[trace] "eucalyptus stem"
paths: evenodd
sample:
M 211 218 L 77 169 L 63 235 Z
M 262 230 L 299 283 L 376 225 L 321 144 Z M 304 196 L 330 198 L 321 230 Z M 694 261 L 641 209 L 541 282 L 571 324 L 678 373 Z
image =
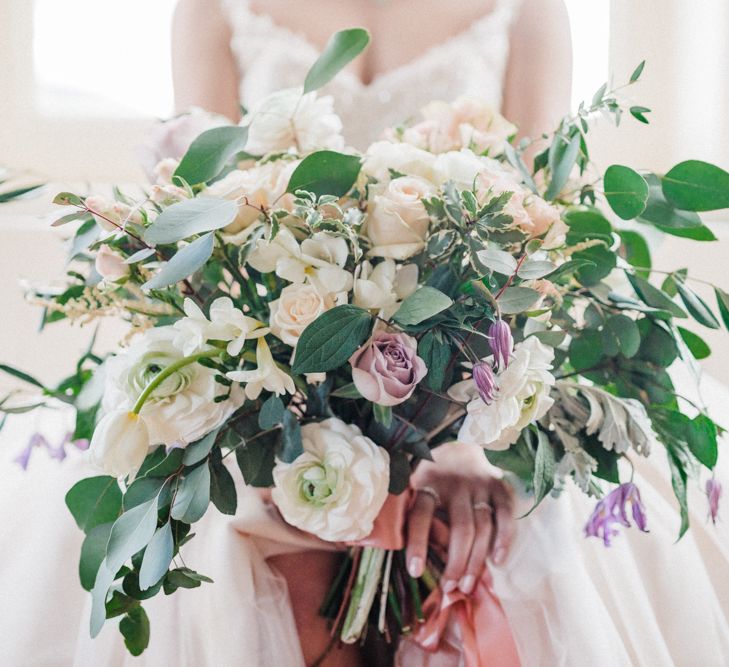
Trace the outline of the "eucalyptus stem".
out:
M 160 386 L 162 382 L 182 368 L 198 361 L 203 358 L 210 358 L 221 355 L 221 349 L 214 349 L 188 356 L 181 359 L 165 368 L 152 379 L 142 392 L 138 398 L 132 409 L 132 414 L 139 414 L 145 402 L 156 388 Z

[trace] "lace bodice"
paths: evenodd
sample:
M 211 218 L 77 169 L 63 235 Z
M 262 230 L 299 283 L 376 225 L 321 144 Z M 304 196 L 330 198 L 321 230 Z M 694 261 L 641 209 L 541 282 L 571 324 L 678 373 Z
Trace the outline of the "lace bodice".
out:
M 363 148 L 380 137 L 385 127 L 396 125 L 414 115 L 423 105 L 432 100 L 451 101 L 460 95 L 474 96 L 499 108 L 502 100 L 502 87 L 509 50 L 509 28 L 519 0 L 497 0 L 493 11 L 463 31 L 439 45 L 433 47 L 414 60 L 377 76 L 368 85 L 345 69 L 321 91 L 334 97 L 335 109 L 343 120 L 345 137 L 352 146 Z M 233 52 L 243 75 L 240 85 L 240 102 L 247 108 L 256 106 L 263 98 L 275 90 L 301 85 L 310 66 L 320 53 L 302 34 L 276 24 L 269 16 L 253 13 L 247 0 L 221 0 L 231 25 Z

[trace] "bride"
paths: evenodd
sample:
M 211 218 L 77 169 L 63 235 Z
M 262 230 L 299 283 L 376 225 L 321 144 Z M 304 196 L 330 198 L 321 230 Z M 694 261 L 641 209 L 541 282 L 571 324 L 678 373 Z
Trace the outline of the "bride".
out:
M 725 525 L 706 526 L 701 495 L 693 498 L 693 531 L 675 547 L 671 491 L 658 461 L 636 463 L 652 535 L 625 533 L 609 549 L 583 538 L 580 529 L 592 509 L 582 495 L 566 487 L 560 499 L 546 501 L 527 521 L 515 522 L 526 500 L 516 499 L 492 473 L 481 451 L 461 445 L 440 448 L 438 466 L 422 462 L 412 480 L 417 496 L 408 518 L 408 563 L 413 574 L 419 575 L 435 505 L 441 502 L 452 526 L 444 584 L 469 593 L 487 558 L 523 665 L 720 665 L 729 651 L 729 583 L 724 573 L 729 563 L 729 536 Z M 220 0 L 220 5 L 202 0 L 180 0 L 174 27 L 174 69 L 176 101 L 180 111 L 196 105 L 238 120 L 240 104 L 250 108 L 275 89 L 298 85 L 330 35 L 340 28 L 361 24 L 372 32 L 373 46 L 322 91 L 333 96 L 352 145 L 363 148 L 378 137 L 382 128 L 412 116 L 427 101 L 467 95 L 487 100 L 517 124 L 524 135 L 535 136 L 553 127 L 568 108 L 571 59 L 566 14 L 559 0 L 466 0 L 455 4 L 426 0 L 319 0 L 311 2 Z M 74 580 L 35 608 L 19 599 L 22 594 L 40 601 L 42 591 L 24 593 L 29 583 L 14 580 L 34 558 L 28 542 L 0 568 L 0 587 L 24 613 L 11 617 L 6 603 L 0 632 L 7 665 L 252 665 L 256 666 L 313 664 L 324 652 L 330 638 L 324 620 L 316 613 L 337 558 L 325 545 L 285 527 L 262 495 L 241 487 L 239 514 L 232 519 L 209 511 L 185 556 L 196 568 L 214 579 L 216 584 L 148 601 L 153 632 L 149 649 L 139 658 L 128 657 L 116 628 L 108 627 L 92 642 L 79 606 L 82 592 Z M 80 538 L 38 511 L 33 529 L 57 558 L 61 573 L 73 574 Z M 351 647 L 326 654 L 323 665 L 378 664 Z M 15 475 L 0 493 L 0 501 L 18 503 L 18 486 L 32 487 L 32 480 Z M 28 519 L 17 512 L 17 526 L 7 522 L 4 546 L 28 533 Z M 50 619 L 42 646 L 34 621 Z M 485 501 L 495 507 L 494 515 L 475 509 Z M 420 656 L 416 664 L 432 664 Z

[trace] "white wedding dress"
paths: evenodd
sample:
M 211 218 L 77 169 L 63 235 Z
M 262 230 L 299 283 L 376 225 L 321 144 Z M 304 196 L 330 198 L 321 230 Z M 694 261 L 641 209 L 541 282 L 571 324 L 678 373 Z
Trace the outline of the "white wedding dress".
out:
M 0 549 L 0 663 L 9 667 L 62 666 L 297 667 L 303 663 L 285 583 L 266 563 L 267 556 L 310 547 L 313 542 L 283 525 L 273 511 L 239 481 L 239 509 L 236 517 L 224 517 L 211 506 L 184 553 L 187 565 L 213 578 L 215 583 L 144 602 L 153 626 L 150 647 L 139 659 L 130 657 L 112 620 L 95 641 L 88 638 L 88 596 L 78 584 L 77 563 L 82 536 L 63 506 L 63 496 L 74 480 L 88 473 L 80 454 L 61 464 L 36 454 L 26 474 L 10 460 L 39 424 L 54 438 L 66 430 L 65 415 L 48 411 L 39 421 L 16 416 L 0 435 Z M 495 588 L 510 621 L 523 667 L 584 666 L 717 667 L 729 661 L 729 523 L 708 524 L 705 495 L 694 487 L 690 497 L 692 528 L 680 543 L 674 544 L 679 518 L 662 452 L 658 449 L 648 460 L 636 461 L 637 479 L 647 510 L 650 535 L 627 529 L 609 548 L 583 537 L 582 528 L 594 504 L 572 485 L 557 499 L 548 498 L 534 514 L 520 522 L 512 553 L 504 567 L 494 569 Z M 344 71 L 323 91 L 333 95 L 350 144 L 361 147 L 378 138 L 382 128 L 407 118 L 432 99 L 450 100 L 463 94 L 480 97 L 499 107 L 507 58 L 509 26 L 517 1 L 499 0 L 492 14 L 414 61 L 381 75 L 368 86 Z M 275 89 L 299 85 L 318 52 L 305 38 L 253 13 L 243 0 L 223 0 L 233 32 L 232 47 L 244 76 L 240 88 L 242 104 L 251 106 Z M 729 390 L 706 379 L 715 412 L 721 415 L 729 400 Z M 721 455 L 720 479 L 729 480 L 726 456 Z

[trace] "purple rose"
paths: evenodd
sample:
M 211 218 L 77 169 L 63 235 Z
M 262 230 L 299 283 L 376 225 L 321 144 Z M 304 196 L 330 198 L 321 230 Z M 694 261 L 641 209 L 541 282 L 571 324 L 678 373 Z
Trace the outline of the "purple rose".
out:
M 400 404 L 411 396 L 417 384 L 428 372 L 423 360 L 416 355 L 417 343 L 415 339 L 403 333 L 390 333 L 381 331 L 374 334 L 370 340 L 355 352 L 349 360 L 352 367 L 352 375 L 355 386 L 363 397 L 381 406 L 392 406 Z

